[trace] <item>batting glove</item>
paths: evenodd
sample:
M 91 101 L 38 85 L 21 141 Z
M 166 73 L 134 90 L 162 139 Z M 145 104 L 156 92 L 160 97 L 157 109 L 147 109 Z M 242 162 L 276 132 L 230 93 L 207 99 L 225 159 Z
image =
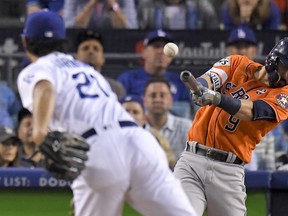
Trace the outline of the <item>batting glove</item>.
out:
M 219 104 L 221 100 L 221 95 L 220 93 L 209 89 L 201 85 L 201 87 L 200 85 L 202 95 L 196 95 L 194 92 L 190 91 L 191 96 L 194 103 L 199 106 L 212 105 L 219 105 Z

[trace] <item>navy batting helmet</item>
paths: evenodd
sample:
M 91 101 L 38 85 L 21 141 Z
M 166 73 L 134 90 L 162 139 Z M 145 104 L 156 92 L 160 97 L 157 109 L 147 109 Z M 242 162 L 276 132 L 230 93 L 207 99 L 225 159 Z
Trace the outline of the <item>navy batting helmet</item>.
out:
M 279 82 L 281 78 L 279 73 L 278 72 L 278 66 L 279 60 L 287 69 L 288 67 L 288 37 L 286 37 L 282 39 L 275 45 L 266 58 L 265 63 L 265 68 L 268 73 L 268 77 L 270 86 L 273 87 L 277 87 L 277 83 Z

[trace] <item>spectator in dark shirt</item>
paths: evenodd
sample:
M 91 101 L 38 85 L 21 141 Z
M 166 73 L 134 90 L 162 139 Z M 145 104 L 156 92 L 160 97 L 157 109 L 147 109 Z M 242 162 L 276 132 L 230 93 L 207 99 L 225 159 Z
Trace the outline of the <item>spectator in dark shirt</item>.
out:
M 173 98 L 174 103 L 174 107 L 171 109 L 178 115 L 189 118 L 190 114 L 191 102 L 188 89 L 184 85 L 180 79 L 178 74 L 174 72 L 168 70 L 168 68 L 171 63 L 173 58 L 165 56 L 163 52 L 163 48 L 167 42 L 174 42 L 172 36 L 168 33 L 162 30 L 156 30 L 148 33 L 144 40 L 144 49 L 142 53 L 142 56 L 144 60 L 144 67 L 125 72 L 120 75 L 118 79 L 123 85 L 126 90 L 126 93 L 130 95 L 142 96 L 146 82 L 154 77 L 163 77 L 168 80 L 171 86 L 171 90 Z
M 77 59 L 86 63 L 90 65 L 95 68 L 95 70 L 101 73 L 102 72 L 102 68 L 105 62 L 105 58 L 103 42 L 102 37 L 99 33 L 93 30 L 84 30 L 80 32 L 79 32 L 76 43 L 76 57 Z M 109 77 L 105 76 L 106 79 L 109 83 L 112 89 L 116 94 L 118 98 L 119 99 L 123 98 L 126 94 L 125 89 L 121 83 Z
M 19 165 L 19 147 L 21 143 L 20 139 L 17 136 L 11 128 L 5 126 L 1 126 L 3 127 L 0 127 L 0 166 L 1 168 L 12 167 L 18 167 Z
M 230 30 L 236 27 L 241 24 L 249 24 L 252 28 L 260 30 L 265 30 L 269 29 L 272 30 L 276 30 L 280 28 L 281 18 L 279 9 L 275 3 L 271 0 L 226 0 L 223 5 L 221 12 L 221 19 L 222 27 L 226 30 Z
M 42 154 L 39 152 L 35 153 L 36 147 L 34 143 L 32 141 L 32 131 L 33 129 L 32 114 L 30 111 L 25 108 L 24 108 L 19 111 L 18 116 L 18 126 L 17 130 L 18 136 L 22 142 L 23 144 L 20 149 L 20 165 L 24 167 L 42 167 L 44 162 L 43 161 Z

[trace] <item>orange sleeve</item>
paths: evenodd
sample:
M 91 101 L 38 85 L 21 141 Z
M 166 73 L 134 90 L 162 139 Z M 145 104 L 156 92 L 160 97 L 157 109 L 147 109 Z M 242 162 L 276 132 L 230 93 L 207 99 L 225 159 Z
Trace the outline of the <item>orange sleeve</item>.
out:
M 209 76 L 210 76 L 212 82 L 214 86 L 214 90 L 219 90 L 226 83 L 231 81 L 236 84 L 245 82 L 249 77 L 253 76 L 255 69 L 255 67 L 261 67 L 261 64 L 256 64 L 248 58 L 244 56 L 238 55 L 233 55 L 223 58 L 214 64 L 212 68 L 208 70 L 205 74 Z M 221 89 L 224 91 L 225 93 L 225 89 Z

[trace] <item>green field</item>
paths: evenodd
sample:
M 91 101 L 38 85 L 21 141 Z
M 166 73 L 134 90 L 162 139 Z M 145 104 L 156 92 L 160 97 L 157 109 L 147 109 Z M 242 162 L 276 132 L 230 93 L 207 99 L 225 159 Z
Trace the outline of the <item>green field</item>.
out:
M 33 216 L 37 215 L 46 216 L 65 216 L 69 215 L 69 203 L 72 196 L 71 191 L 67 190 L 59 189 L 47 190 L 49 189 L 36 189 L 33 191 L 30 189 L 0 189 L 0 215 L 7 216 Z M 248 215 L 251 216 L 266 216 L 266 197 L 264 192 L 249 192 L 247 201 Z M 132 208 L 126 205 L 123 211 L 123 216 L 139 216 L 140 214 L 136 213 Z

